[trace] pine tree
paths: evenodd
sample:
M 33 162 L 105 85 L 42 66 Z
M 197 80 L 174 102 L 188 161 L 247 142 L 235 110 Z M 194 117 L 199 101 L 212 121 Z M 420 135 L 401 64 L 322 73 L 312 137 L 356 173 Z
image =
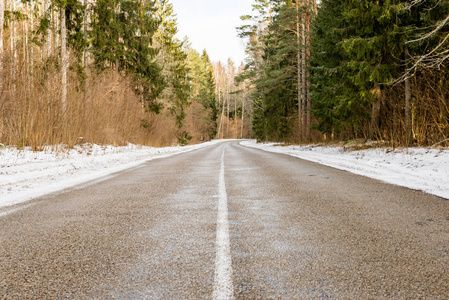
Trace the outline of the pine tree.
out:
M 315 1 L 305 0 L 301 1 L 283 0 L 281 1 L 256 1 L 254 7 L 259 13 L 258 17 L 245 16 L 241 19 L 257 21 L 254 25 L 246 25 L 239 28 L 241 37 L 249 37 L 249 41 L 247 51 L 249 55 L 249 60 L 246 66 L 245 78 L 251 78 L 255 85 L 253 96 L 254 110 L 254 129 L 258 139 L 274 139 L 281 140 L 292 139 L 293 128 L 299 128 L 299 141 L 310 140 L 311 119 L 310 115 L 311 103 L 309 93 L 310 86 L 307 66 L 310 53 L 309 48 L 309 26 L 314 14 Z M 297 121 L 293 122 L 294 115 Z

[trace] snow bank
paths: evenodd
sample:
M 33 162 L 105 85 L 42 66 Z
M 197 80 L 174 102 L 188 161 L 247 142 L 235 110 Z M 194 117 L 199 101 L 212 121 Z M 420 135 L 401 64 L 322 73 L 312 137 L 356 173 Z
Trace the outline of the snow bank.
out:
M 112 174 L 141 164 L 149 160 L 168 156 L 201 148 L 221 142 L 213 141 L 197 145 L 182 147 L 168 147 L 162 148 L 142 147 L 131 144 L 125 147 L 119 147 L 92 145 L 78 146 L 70 150 L 49 148 L 41 152 L 34 152 L 29 149 L 22 150 L 6 147 L 0 147 L 0 208 L 24 202 L 43 195 L 94 180 L 99 181 L 106 179 Z M 254 141 L 241 141 L 242 145 L 290 155 L 401 186 L 419 190 L 449 199 L 449 151 L 445 150 L 414 148 L 404 149 L 374 149 L 355 151 L 349 151 L 341 147 L 293 146 L 278 146 L 272 143 L 268 144 L 258 144 Z
M 40 196 L 100 178 L 105 178 L 109 175 L 141 164 L 149 160 L 168 156 L 201 148 L 215 144 L 222 141 L 213 141 L 196 145 L 181 147 L 168 147 L 162 148 L 142 147 L 130 144 L 124 147 L 101 146 L 88 144 L 68 150 L 53 148 L 48 148 L 41 152 L 34 152 L 30 149 L 20 150 L 8 147 L 0 147 L 0 208 L 13 205 L 27 201 Z
M 393 184 L 425 192 L 449 199 L 449 150 L 444 150 L 420 148 L 396 149 L 391 149 L 379 148 L 354 151 L 350 151 L 343 147 L 301 146 L 283 146 L 272 143 L 258 144 L 254 141 L 242 141 L 241 145 L 260 149 L 271 152 L 281 153 L 307 160 L 372 178 Z

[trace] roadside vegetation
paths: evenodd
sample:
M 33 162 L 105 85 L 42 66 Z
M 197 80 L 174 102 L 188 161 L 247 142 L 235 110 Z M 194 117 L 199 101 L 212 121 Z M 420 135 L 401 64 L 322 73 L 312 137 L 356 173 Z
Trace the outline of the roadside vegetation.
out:
M 102 0 L 60 0 L 26 1 L 6 0 L 0 8 L 0 131 L 0 143 L 21 147 L 30 146 L 37 151 L 48 145 L 64 144 L 70 146 L 85 142 L 117 145 L 136 144 L 158 146 L 193 143 L 215 137 L 217 113 L 212 65 L 205 50 L 202 54 L 191 48 L 187 40 L 182 41 L 176 38 L 177 29 L 176 18 L 171 4 L 165 0 L 150 1 Z
M 377 142 L 369 144 L 395 146 L 449 146 L 449 2 L 438 0 L 341 1 L 333 0 L 254 0 L 253 15 L 242 16 L 244 25 L 237 29 L 239 36 L 247 41 L 246 61 L 238 66 L 232 60 L 212 63 L 206 50 L 199 52 L 192 48 L 187 37 L 180 41 L 176 36 L 178 27 L 172 4 L 167 0 L 27 0 L 5 0 L 0 2 L 0 143 L 7 146 L 40 150 L 47 146 L 64 145 L 70 147 L 84 143 L 115 145 L 135 144 L 157 146 L 192 144 L 216 138 L 256 138 L 260 141 L 278 141 L 290 143 L 335 142 L 352 140 Z
M 254 108 L 253 125 L 254 133 L 258 140 L 284 141 L 298 143 L 359 139 L 384 141 L 393 146 L 407 145 L 449 145 L 449 76 L 449 1 L 425 0 L 406 1 L 396 0 L 383 1 L 321 0 L 288 0 L 284 1 L 256 0 L 254 4 L 255 15 L 241 17 L 248 23 L 239 29 L 241 36 L 248 38 L 247 59 L 244 73 L 239 80 L 249 80 Z

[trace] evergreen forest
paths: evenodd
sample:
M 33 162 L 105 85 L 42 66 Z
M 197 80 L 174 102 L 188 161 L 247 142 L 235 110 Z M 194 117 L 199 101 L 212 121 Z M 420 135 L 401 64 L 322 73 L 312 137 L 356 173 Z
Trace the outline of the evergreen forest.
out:
M 417 145 L 448 145 L 449 127 L 449 1 L 435 0 L 387 0 L 383 1 L 349 0 L 287 0 L 256 0 L 253 5 L 255 14 L 241 17 L 247 23 L 238 29 L 240 36 L 248 40 L 247 59 L 244 70 L 237 80 L 250 80 L 251 98 L 254 104 L 253 131 L 258 140 L 269 140 L 302 143 L 325 141 L 358 139 L 378 141 L 392 146 Z
M 183 145 L 219 138 L 256 138 L 260 141 L 279 141 L 291 143 L 327 142 L 358 139 L 378 141 L 392 146 L 433 145 L 449 145 L 449 0 L 387 0 L 383 1 L 351 0 L 253 0 L 253 14 L 241 16 L 242 24 L 235 33 L 246 42 L 246 60 L 238 65 L 230 59 L 225 62 L 212 62 L 207 52 L 194 50 L 187 37 L 181 40 L 176 37 L 178 26 L 173 6 L 168 0 L 3 0 L 0 4 L 0 143 L 39 150 L 48 145 L 90 143 L 118 145 L 135 144 L 156 146 Z

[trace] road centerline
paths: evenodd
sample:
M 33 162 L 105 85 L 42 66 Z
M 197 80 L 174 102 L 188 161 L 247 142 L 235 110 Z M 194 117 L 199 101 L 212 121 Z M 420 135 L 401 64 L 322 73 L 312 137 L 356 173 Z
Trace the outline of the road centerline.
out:
M 221 165 L 219 177 L 219 194 L 218 211 L 217 222 L 216 245 L 215 273 L 214 280 L 214 284 L 213 299 L 217 300 L 234 299 L 234 295 L 232 279 L 232 265 L 230 249 L 229 226 L 228 213 L 227 196 L 225 180 L 225 175 L 224 160 L 225 150 L 223 150 L 221 160 Z

